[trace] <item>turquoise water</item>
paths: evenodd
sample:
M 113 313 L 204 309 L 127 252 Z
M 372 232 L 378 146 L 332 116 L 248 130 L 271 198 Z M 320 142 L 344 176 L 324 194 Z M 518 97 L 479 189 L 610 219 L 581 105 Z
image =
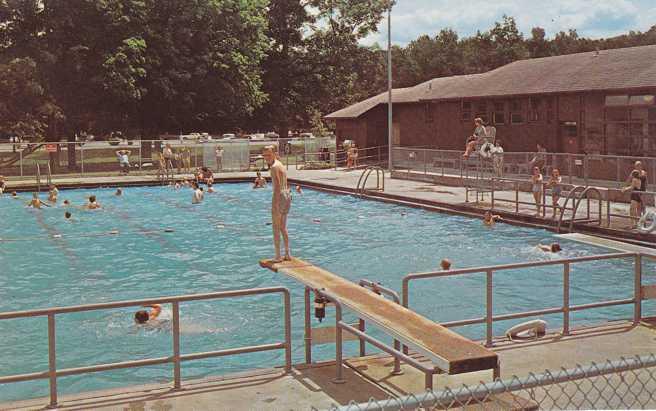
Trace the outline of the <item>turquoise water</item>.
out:
M 270 190 L 253 190 L 247 184 L 223 184 L 200 205 L 191 206 L 191 191 L 149 187 L 124 189 L 124 197 L 113 197 L 113 189 L 61 191 L 59 206 L 39 211 L 25 208 L 24 202 L 0 196 L 0 267 L 0 312 L 226 290 L 283 285 L 292 289 L 294 362 L 303 361 L 303 288 L 293 281 L 259 267 L 258 260 L 272 255 L 269 203 Z M 535 244 L 555 241 L 551 232 L 500 224 L 489 230 L 478 220 L 308 190 L 295 198 L 289 221 L 293 253 L 354 281 L 366 278 L 400 291 L 402 277 L 410 272 L 435 270 L 443 256 L 451 259 L 456 268 L 555 258 L 536 249 Z M 133 324 L 134 308 L 62 315 L 57 317 L 57 366 L 64 368 L 171 355 L 171 336 L 168 328 L 142 329 Z M 181 304 L 182 353 L 189 353 L 276 342 L 283 340 L 282 305 L 278 295 Z M 434 320 L 444 321 L 484 316 L 484 274 L 414 282 L 411 288 L 411 307 Z M 495 274 L 494 314 L 554 307 L 562 304 L 562 268 L 556 266 Z M 39 318 L 0 321 L 0 376 L 47 370 L 47 320 Z M 631 297 L 633 268 L 629 260 L 588 263 L 572 266 L 571 304 L 576 304 Z M 172 380 L 171 365 L 165 365 L 59 378 L 60 393 L 68 393 Z M 284 352 L 268 352 L 182 363 L 183 378 L 187 379 L 283 364 Z M 0 385 L 0 400 L 47 396 L 47 381 Z M 632 305 L 574 313 L 574 324 L 631 317 Z M 73 221 L 64 221 L 63 198 L 81 206 L 89 194 L 96 194 L 105 208 L 91 212 L 72 207 Z M 573 257 L 610 252 L 604 249 L 566 241 L 561 257 Z M 334 359 L 334 345 L 314 347 L 314 359 Z M 455 329 L 470 338 L 484 337 L 483 327 L 471 326 Z M 559 326 L 562 316 L 545 316 L 551 329 Z M 494 324 L 497 335 L 518 321 Z M 346 354 L 356 354 L 357 343 L 347 343 Z

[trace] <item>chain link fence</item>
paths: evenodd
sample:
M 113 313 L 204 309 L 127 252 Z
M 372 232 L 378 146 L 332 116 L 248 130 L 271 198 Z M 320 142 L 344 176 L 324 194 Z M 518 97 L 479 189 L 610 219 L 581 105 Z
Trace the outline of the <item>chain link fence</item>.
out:
M 330 411 L 383 411 L 408 410 L 465 409 L 502 410 L 538 410 L 605 409 L 656 409 L 656 356 L 650 354 L 601 363 L 593 363 L 586 367 L 580 366 L 570 369 L 562 369 L 558 371 L 546 371 L 539 374 L 529 373 L 528 377 L 520 378 L 514 376 L 509 379 L 452 389 L 448 387 L 441 391 L 428 391 L 424 393 L 380 400 L 371 399 L 368 403 L 351 403 L 345 406 L 331 406 Z

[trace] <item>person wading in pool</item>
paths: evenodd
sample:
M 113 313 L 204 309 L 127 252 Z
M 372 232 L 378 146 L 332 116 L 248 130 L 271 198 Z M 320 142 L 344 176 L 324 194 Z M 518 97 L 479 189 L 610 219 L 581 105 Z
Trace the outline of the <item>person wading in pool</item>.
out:
M 291 205 L 291 193 L 288 184 L 286 170 L 283 164 L 277 158 L 276 148 L 273 146 L 266 146 L 263 151 L 263 156 L 269 167 L 271 178 L 273 194 L 272 197 L 272 220 L 273 236 L 275 251 L 275 256 L 274 261 L 278 262 L 282 261 L 280 249 L 280 236 L 282 236 L 285 250 L 284 260 L 291 260 L 288 234 L 287 227 L 287 218 Z

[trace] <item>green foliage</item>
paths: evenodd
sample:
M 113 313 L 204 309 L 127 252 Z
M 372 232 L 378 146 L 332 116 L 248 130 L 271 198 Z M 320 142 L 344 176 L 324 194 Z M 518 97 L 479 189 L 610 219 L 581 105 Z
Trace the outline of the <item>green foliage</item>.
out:
M 38 140 L 43 139 L 50 119 L 61 118 L 61 114 L 59 109 L 46 94 L 37 76 L 36 63 L 30 59 L 20 59 L 16 58 L 4 64 L 0 64 L 0 93 L 3 97 L 0 101 L 0 131 L 6 134 L 22 136 L 31 140 Z

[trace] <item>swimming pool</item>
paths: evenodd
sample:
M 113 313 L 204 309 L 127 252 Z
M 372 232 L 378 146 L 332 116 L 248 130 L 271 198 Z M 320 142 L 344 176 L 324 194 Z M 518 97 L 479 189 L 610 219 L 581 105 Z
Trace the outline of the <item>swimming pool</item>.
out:
M 303 287 L 283 276 L 258 267 L 258 260 L 272 255 L 269 203 L 270 190 L 252 190 L 248 184 L 216 184 L 217 194 L 207 194 L 204 204 L 191 206 L 191 191 L 157 187 L 127 188 L 122 198 L 113 196 L 114 189 L 62 191 L 59 206 L 38 211 L 25 208 L 23 201 L 0 197 L 0 217 L 3 224 L 0 234 L 0 312 L 182 294 L 282 285 L 292 290 L 293 361 L 303 361 Z M 305 189 L 303 196 L 296 196 L 289 221 L 293 253 L 354 281 L 366 278 L 400 291 L 402 277 L 409 272 L 436 270 L 441 258 L 448 257 L 457 268 L 554 258 L 536 249 L 535 244 L 554 241 L 552 232 L 501 224 L 490 230 L 477 220 Z M 57 318 L 57 367 L 74 367 L 171 355 L 171 341 L 168 329 L 138 329 L 133 322 L 134 308 L 62 315 Z M 262 296 L 181 304 L 181 352 L 190 353 L 281 341 L 283 325 L 282 307 L 278 296 Z M 445 321 L 477 317 L 484 313 L 485 283 L 483 274 L 417 282 L 411 289 L 412 308 L 434 320 Z M 558 306 L 562 298 L 562 268 L 555 266 L 495 274 L 495 314 Z M 47 368 L 47 330 L 45 318 L 0 321 L 0 375 L 34 372 Z M 571 275 L 571 304 L 581 304 L 607 299 L 631 298 L 633 269 L 629 262 L 607 261 L 575 265 Z M 172 380 L 170 364 L 59 378 L 60 393 L 68 393 Z M 182 372 L 185 379 L 282 364 L 283 352 L 266 352 L 183 363 Z M 47 380 L 0 386 L 0 399 L 7 400 L 47 395 Z M 573 313 L 573 324 L 632 316 L 631 305 Z M 96 194 L 104 209 L 90 212 L 73 208 L 73 221 L 64 221 L 63 198 L 80 205 L 90 193 Z M 561 258 L 606 253 L 610 251 L 568 241 Z M 314 346 L 314 359 L 334 359 L 334 345 Z M 474 339 L 485 336 L 481 326 L 457 327 L 456 331 Z M 544 316 L 552 329 L 560 325 L 561 315 Z M 500 334 L 514 322 L 495 323 L 495 334 Z M 357 343 L 346 343 L 346 355 L 357 353 Z

